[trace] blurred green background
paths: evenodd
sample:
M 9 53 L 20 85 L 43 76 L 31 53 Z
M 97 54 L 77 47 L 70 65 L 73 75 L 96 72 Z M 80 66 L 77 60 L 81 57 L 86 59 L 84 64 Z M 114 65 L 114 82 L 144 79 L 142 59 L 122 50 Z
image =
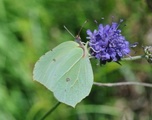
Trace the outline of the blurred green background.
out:
M 122 30 L 122 34 L 132 43 L 139 42 L 138 46 L 132 50 L 132 56 L 143 54 L 142 46 L 148 45 L 152 45 L 152 4 L 151 0 L 82 0 L 29 0 L 0 0 L 0 120 L 38 120 L 57 102 L 52 93 L 40 84 L 32 80 L 32 73 L 35 62 L 39 59 L 39 57 L 57 45 L 65 41 L 73 40 L 72 36 L 63 28 L 64 24 L 75 36 L 84 22 L 84 21 L 88 20 L 88 22 L 83 29 L 81 33 L 81 37 L 83 41 L 86 41 L 86 31 L 88 28 L 92 30 L 98 26 L 93 22 L 96 20 L 100 23 L 111 23 L 112 19 L 111 16 L 115 16 L 114 21 L 119 21 L 119 19 L 124 19 L 123 24 L 119 26 Z M 152 89 L 138 86 L 106 87 L 101 87 L 93 86 L 92 90 L 89 96 L 86 98 L 74 108 L 62 104 L 45 120 L 123 120 L 152 120 Z M 121 62 L 122 66 L 115 63 L 110 63 L 101 67 L 96 65 L 98 61 L 94 60 L 91 60 L 93 66 L 94 76 L 94 81 L 103 82 L 138 81 L 143 82 L 152 83 L 152 66 L 145 60 L 128 61 Z M 106 19 L 101 20 L 102 16 Z

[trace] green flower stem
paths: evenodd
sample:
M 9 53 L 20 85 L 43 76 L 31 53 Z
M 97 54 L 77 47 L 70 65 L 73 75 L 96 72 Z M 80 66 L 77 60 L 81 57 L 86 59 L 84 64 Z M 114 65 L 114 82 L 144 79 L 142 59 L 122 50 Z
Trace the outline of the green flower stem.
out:
M 60 102 L 58 102 L 58 103 L 54 105 L 55 106 L 51 108 L 40 120 L 43 120 L 55 110 L 60 104 Z
M 139 56 L 135 56 L 131 57 L 133 56 L 127 58 L 123 58 L 120 60 L 128 60 L 126 61 L 130 60 L 134 60 L 141 59 L 145 57 L 146 56 L 143 55 Z

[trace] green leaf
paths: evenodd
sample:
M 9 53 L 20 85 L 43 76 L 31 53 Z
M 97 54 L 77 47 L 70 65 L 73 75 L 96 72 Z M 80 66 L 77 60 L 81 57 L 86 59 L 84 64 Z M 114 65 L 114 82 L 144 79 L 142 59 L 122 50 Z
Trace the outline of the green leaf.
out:
M 89 95 L 90 92 L 93 84 L 93 74 L 92 69 L 88 55 L 86 51 L 87 51 L 86 47 L 85 46 L 81 46 L 77 43 L 73 41 L 69 41 L 61 44 L 56 47 L 51 51 L 48 52 L 43 56 L 40 59 L 35 65 L 35 67 L 33 73 L 34 80 L 36 80 L 45 86 L 54 93 L 54 95 L 57 99 L 57 100 L 66 104 L 74 107 L 78 103 L 84 98 Z

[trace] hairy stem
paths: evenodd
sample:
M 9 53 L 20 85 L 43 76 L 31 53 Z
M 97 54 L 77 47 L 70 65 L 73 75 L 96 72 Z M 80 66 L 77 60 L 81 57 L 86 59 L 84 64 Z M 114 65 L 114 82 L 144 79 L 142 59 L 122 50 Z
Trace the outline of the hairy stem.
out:
M 127 58 L 123 58 L 120 60 L 135 60 L 139 59 L 144 58 L 144 55 L 140 55 L 142 56 L 132 56 L 134 57 L 131 56 Z
M 127 85 L 135 85 L 147 87 L 152 87 L 152 84 L 148 83 L 134 82 L 125 82 L 111 83 L 102 83 L 94 82 L 93 84 L 97 86 L 101 86 L 110 87 L 122 86 Z

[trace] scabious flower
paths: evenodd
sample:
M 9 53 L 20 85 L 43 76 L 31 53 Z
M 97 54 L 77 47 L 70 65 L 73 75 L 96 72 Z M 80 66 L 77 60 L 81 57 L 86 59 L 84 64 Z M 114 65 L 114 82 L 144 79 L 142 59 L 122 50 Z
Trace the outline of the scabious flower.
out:
M 130 52 L 129 43 L 125 38 L 125 37 L 121 35 L 121 31 L 122 30 L 118 29 L 119 25 L 118 23 L 114 22 L 113 21 L 111 25 L 105 25 L 105 26 L 102 24 L 99 25 L 98 30 L 94 30 L 92 33 L 91 30 L 87 30 L 87 35 L 88 35 L 87 39 L 89 39 L 90 52 L 91 56 L 95 57 L 96 59 L 100 60 L 100 64 L 106 64 L 106 62 L 110 62 L 113 61 L 118 62 L 122 59 L 121 58 L 129 54 Z

